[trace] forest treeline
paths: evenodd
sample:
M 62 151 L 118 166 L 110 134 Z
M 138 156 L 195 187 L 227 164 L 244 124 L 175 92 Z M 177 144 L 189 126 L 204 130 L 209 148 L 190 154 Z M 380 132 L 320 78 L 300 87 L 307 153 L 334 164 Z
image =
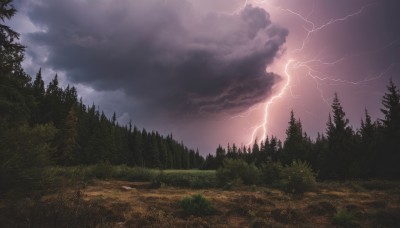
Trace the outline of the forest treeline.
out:
M 0 0 L 0 35 L 0 182 L 11 188 L 13 184 L 27 182 L 36 178 L 34 174 L 41 168 L 48 165 L 86 165 L 100 163 L 123 164 L 153 168 L 170 169 L 183 169 L 198 168 L 202 166 L 204 159 L 198 152 L 190 149 L 173 139 L 172 134 L 165 137 L 154 131 L 139 130 L 131 124 L 122 127 L 117 121 L 115 113 L 110 119 L 94 105 L 88 106 L 82 103 L 82 99 L 78 100 L 76 88 L 72 87 L 60 88 L 57 76 L 46 86 L 40 69 L 33 80 L 24 71 L 21 66 L 24 56 L 24 47 L 18 41 L 19 35 L 3 22 L 12 17 L 16 12 L 11 0 Z
M 278 162 L 284 165 L 288 165 L 297 160 L 308 162 L 321 179 L 336 179 L 341 180 L 350 179 L 384 178 L 399 179 L 400 173 L 400 91 L 391 79 L 382 100 L 382 108 L 383 118 L 374 121 L 365 109 L 365 116 L 361 120 L 361 128 L 354 130 L 350 125 L 337 94 L 335 94 L 326 126 L 325 133 L 319 134 L 314 141 L 303 131 L 300 119 L 296 119 L 293 110 L 290 114 L 289 125 L 286 131 L 286 138 L 283 143 L 275 137 L 268 137 L 260 142 L 255 141 L 253 145 L 248 147 L 244 146 L 238 147 L 234 144 L 225 148 L 218 146 L 215 155 L 208 154 L 203 168 L 210 169 L 215 169 L 221 166 L 225 158 L 244 160 L 259 167 L 265 163 Z
M 2 115 L 2 133 L 3 137 L 2 148 L 16 150 L 26 150 L 37 145 L 32 144 L 22 149 L 22 142 L 30 139 L 18 137 L 28 132 L 40 128 L 48 135 L 47 146 L 40 153 L 48 154 L 50 164 L 59 165 L 87 165 L 105 162 L 116 165 L 123 164 L 153 168 L 170 169 L 183 169 L 198 168 L 203 164 L 203 159 L 198 152 L 190 149 L 173 139 L 172 134 L 165 137 L 156 132 L 148 132 L 144 129 L 140 130 L 130 124 L 121 127 L 116 119 L 116 113 L 110 119 L 93 104 L 89 107 L 82 103 L 82 99 L 78 101 L 76 88 L 68 86 L 64 89 L 58 86 L 57 74 L 45 88 L 40 69 L 32 83 L 29 76 L 22 74 L 2 78 L 2 85 L 9 85 L 2 90 L 3 95 L 10 94 L 10 97 L 2 96 L 2 104 L 7 104 L 4 110 L 9 112 Z M 22 83 L 17 87 L 12 86 L 19 79 Z M 19 96 L 19 100 L 11 100 Z M 18 134 L 11 133 L 18 130 Z

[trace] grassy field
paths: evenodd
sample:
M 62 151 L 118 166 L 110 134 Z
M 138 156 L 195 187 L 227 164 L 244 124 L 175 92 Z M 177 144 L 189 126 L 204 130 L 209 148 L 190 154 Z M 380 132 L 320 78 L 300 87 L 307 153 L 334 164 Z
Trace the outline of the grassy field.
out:
M 400 183 L 388 181 L 357 181 L 337 183 L 318 183 L 315 191 L 299 195 L 288 194 L 276 189 L 257 186 L 244 186 L 234 187 L 228 191 L 211 185 L 215 179 L 215 171 L 185 170 L 147 170 L 139 168 L 130 168 L 122 166 L 107 168 L 110 173 L 104 174 L 104 167 L 88 167 L 52 168 L 48 170 L 49 175 L 63 179 L 63 185 L 38 197 L 28 197 L 13 200 L 7 199 L 0 200 L 0 224 L 4 227 L 400 227 Z M 191 215 L 184 210 L 181 204 L 182 199 L 200 194 L 213 206 L 212 213 Z M 194 183 L 201 184 L 207 187 L 189 186 Z
M 166 174 L 190 174 L 197 175 L 195 174 L 204 175 L 215 175 L 216 170 L 200 170 L 196 169 L 192 170 L 180 170 L 168 169 L 161 172 L 164 172 Z

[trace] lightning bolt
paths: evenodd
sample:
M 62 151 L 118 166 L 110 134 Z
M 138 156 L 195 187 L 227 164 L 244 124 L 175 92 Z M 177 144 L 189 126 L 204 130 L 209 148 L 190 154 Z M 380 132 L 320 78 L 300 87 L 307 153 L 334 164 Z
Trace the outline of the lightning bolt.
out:
M 294 52 L 299 52 L 303 51 L 304 48 L 311 35 L 314 33 L 324 29 L 336 23 L 345 21 L 362 13 L 368 7 L 378 3 L 379 2 L 373 2 L 371 3 L 363 6 L 358 10 L 341 18 L 331 19 L 326 23 L 319 26 L 315 26 L 317 25 L 301 14 L 289 9 L 280 8 L 280 9 L 298 17 L 304 22 L 309 25 L 311 25 L 311 29 L 304 28 L 307 32 L 305 39 L 304 38 L 300 48 L 294 50 Z
M 369 76 L 359 81 L 351 81 L 345 80 L 339 77 L 334 77 L 327 75 L 312 66 L 316 64 L 324 66 L 334 66 L 337 64 L 350 58 L 361 56 L 369 53 L 360 53 L 353 55 L 347 55 L 333 61 L 328 62 L 316 57 L 303 61 L 298 60 L 293 57 L 286 62 L 284 69 L 284 73 L 286 77 L 285 83 L 277 94 L 269 98 L 269 100 L 265 102 L 263 118 L 261 123 L 253 127 L 251 138 L 247 145 L 251 145 L 257 138 L 261 131 L 262 140 L 267 137 L 268 129 L 268 122 L 270 110 L 274 103 L 286 95 L 286 94 L 289 89 L 291 97 L 296 98 L 292 90 L 293 85 L 291 85 L 293 75 L 290 74 L 289 69 L 306 69 L 306 75 L 313 80 L 320 95 L 321 100 L 330 107 L 330 98 L 325 98 L 321 85 L 327 85 L 332 86 L 337 85 L 362 86 L 369 82 L 380 79 L 382 77 L 396 64 L 393 63 L 389 64 L 384 70 L 375 76 Z M 366 8 L 378 3 L 377 1 L 362 6 L 357 10 L 340 18 L 331 19 L 327 22 L 318 26 L 313 22 L 307 18 L 314 11 L 314 7 L 307 17 L 302 15 L 299 13 L 289 9 L 278 8 L 281 10 L 297 17 L 305 23 L 308 26 L 304 28 L 307 32 L 299 47 L 293 51 L 288 55 L 292 55 L 302 53 L 310 38 L 313 34 L 327 28 L 337 23 L 343 22 L 359 15 L 363 13 Z M 399 41 L 395 40 L 375 51 L 376 52 L 388 48 Z M 239 11 L 244 8 L 248 1 L 246 0 L 245 5 L 240 8 Z M 258 1 L 258 3 L 263 3 L 266 1 Z
M 261 128 L 262 132 L 262 139 L 265 139 L 267 136 L 267 129 L 269 113 L 269 110 L 271 106 L 275 101 L 276 100 L 282 97 L 285 93 L 291 81 L 291 76 L 289 72 L 289 69 L 290 65 L 295 61 L 293 60 L 288 60 L 285 66 L 285 69 L 286 81 L 279 93 L 271 97 L 265 104 L 263 122 L 255 127 L 252 133 L 251 139 L 250 140 L 248 144 L 249 145 L 255 141 L 257 133 Z

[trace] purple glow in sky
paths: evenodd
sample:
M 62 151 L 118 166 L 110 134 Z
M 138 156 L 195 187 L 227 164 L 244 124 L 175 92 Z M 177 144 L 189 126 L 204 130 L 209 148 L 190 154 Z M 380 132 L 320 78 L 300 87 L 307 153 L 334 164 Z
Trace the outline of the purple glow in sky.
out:
M 338 93 L 345 111 L 354 128 L 358 127 L 365 107 L 375 119 L 380 117 L 380 102 L 390 77 L 399 85 L 400 81 L 400 4 L 398 0 L 248 0 L 158 0 L 138 1 L 86 0 L 36 0 L 28 1 L 16 0 L 15 5 L 19 12 L 11 23 L 14 29 L 21 33 L 22 43 L 28 47 L 24 64 L 27 73 L 34 75 L 41 66 L 48 82 L 57 72 L 63 85 L 74 84 L 87 104 L 95 103 L 109 115 L 116 111 L 122 124 L 132 121 L 135 125 L 166 134 L 171 133 L 190 147 L 200 149 L 201 154 L 214 153 L 218 144 L 224 145 L 228 143 L 245 144 L 266 134 L 284 139 L 290 110 L 294 110 L 297 117 L 301 118 L 304 130 L 311 136 L 324 131 L 334 91 Z

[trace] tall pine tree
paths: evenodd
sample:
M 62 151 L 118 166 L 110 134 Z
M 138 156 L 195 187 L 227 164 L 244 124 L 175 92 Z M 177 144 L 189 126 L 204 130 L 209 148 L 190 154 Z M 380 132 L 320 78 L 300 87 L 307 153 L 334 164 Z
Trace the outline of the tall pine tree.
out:
M 354 160 L 353 151 L 354 147 L 353 142 L 353 133 L 351 128 L 349 125 L 349 121 L 346 117 L 338 97 L 337 93 L 335 93 L 332 105 L 333 120 L 330 114 L 329 119 L 327 123 L 327 129 L 326 133 L 328 142 L 328 148 L 327 153 L 324 158 L 324 167 L 321 173 L 324 177 L 329 178 L 334 178 L 345 179 L 349 177 L 349 172 L 350 163 Z

